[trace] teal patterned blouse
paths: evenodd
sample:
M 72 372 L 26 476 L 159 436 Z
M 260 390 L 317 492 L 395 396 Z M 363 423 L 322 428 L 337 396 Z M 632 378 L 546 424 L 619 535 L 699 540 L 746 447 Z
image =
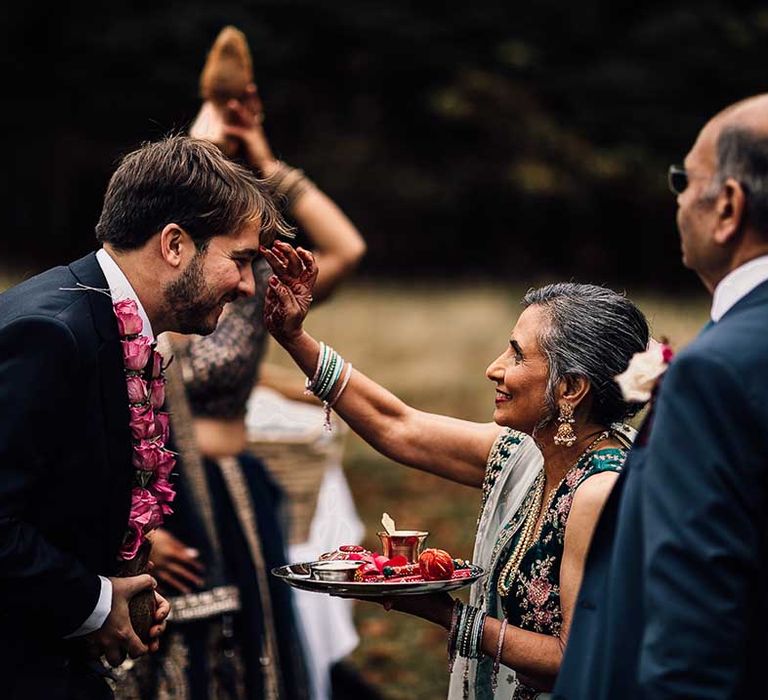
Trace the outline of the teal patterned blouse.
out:
M 548 508 L 542 521 L 539 537 L 531 546 L 522 559 L 513 585 L 503 603 L 509 623 L 529 631 L 555 636 L 559 636 L 562 625 L 562 613 L 560 601 L 560 571 L 563 554 L 566 525 L 576 489 L 589 477 L 604 472 L 620 472 L 628 451 L 618 448 L 603 448 L 592 452 L 580 460 L 567 473 L 552 497 L 548 502 Z M 526 700 L 536 697 L 538 692 L 520 683 L 513 694 L 514 700 Z M 505 546 L 505 551 L 499 562 L 501 570 L 515 548 L 520 532 Z M 525 514 L 532 506 L 536 482 L 534 482 L 519 512 Z

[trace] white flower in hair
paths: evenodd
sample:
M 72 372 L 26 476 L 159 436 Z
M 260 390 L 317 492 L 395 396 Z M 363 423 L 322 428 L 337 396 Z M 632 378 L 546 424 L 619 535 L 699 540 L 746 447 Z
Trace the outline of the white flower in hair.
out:
M 618 384 L 626 401 L 635 402 L 645 402 L 649 401 L 660 378 L 666 370 L 674 354 L 670 347 L 664 343 L 651 339 L 646 350 L 635 354 L 632 358 L 627 369 L 622 373 L 616 376 L 615 380 Z

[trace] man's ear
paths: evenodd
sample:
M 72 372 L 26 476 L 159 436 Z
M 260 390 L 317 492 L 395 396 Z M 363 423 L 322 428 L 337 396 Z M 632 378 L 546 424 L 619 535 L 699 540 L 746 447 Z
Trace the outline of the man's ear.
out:
M 175 268 L 179 267 L 187 260 L 191 259 L 196 249 L 194 242 L 188 234 L 181 227 L 174 223 L 170 223 L 165 226 L 160 233 L 160 248 L 161 254 L 166 263 Z
M 718 218 L 714 234 L 715 242 L 720 245 L 726 245 L 733 241 L 743 227 L 746 210 L 746 196 L 743 186 L 733 178 L 727 178 L 717 198 L 715 205 Z

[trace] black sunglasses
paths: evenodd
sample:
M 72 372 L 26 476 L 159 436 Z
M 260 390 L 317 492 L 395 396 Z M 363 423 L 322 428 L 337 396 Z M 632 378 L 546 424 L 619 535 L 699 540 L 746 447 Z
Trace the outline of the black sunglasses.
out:
M 683 193 L 688 186 L 689 180 L 687 171 L 682 167 L 674 165 L 670 165 L 668 172 L 668 184 L 670 191 L 674 194 L 679 195 Z

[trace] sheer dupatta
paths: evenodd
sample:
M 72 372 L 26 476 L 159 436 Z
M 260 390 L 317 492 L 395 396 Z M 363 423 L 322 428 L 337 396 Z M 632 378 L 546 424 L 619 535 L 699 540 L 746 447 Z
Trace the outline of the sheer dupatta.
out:
M 498 559 L 505 549 L 504 544 L 514 536 L 523 518 L 517 517 L 524 500 L 536 477 L 543 467 L 542 455 L 531 437 L 510 429 L 505 429 L 500 433 L 489 454 L 483 490 L 483 503 L 479 517 L 472 562 L 486 570 L 486 576 L 470 588 L 469 604 L 481 608 L 491 616 L 499 618 L 498 602 L 495 593 L 495 584 L 500 563 Z M 451 674 L 448 700 L 461 700 L 466 697 L 485 700 L 494 697 L 490 690 L 490 672 L 492 661 L 489 656 L 479 661 L 457 657 Z M 499 698 L 509 696 L 509 686 L 500 684 L 496 694 Z M 500 674 L 512 672 L 503 665 Z M 465 695 L 465 681 L 468 691 Z M 512 527 L 504 528 L 512 522 Z

